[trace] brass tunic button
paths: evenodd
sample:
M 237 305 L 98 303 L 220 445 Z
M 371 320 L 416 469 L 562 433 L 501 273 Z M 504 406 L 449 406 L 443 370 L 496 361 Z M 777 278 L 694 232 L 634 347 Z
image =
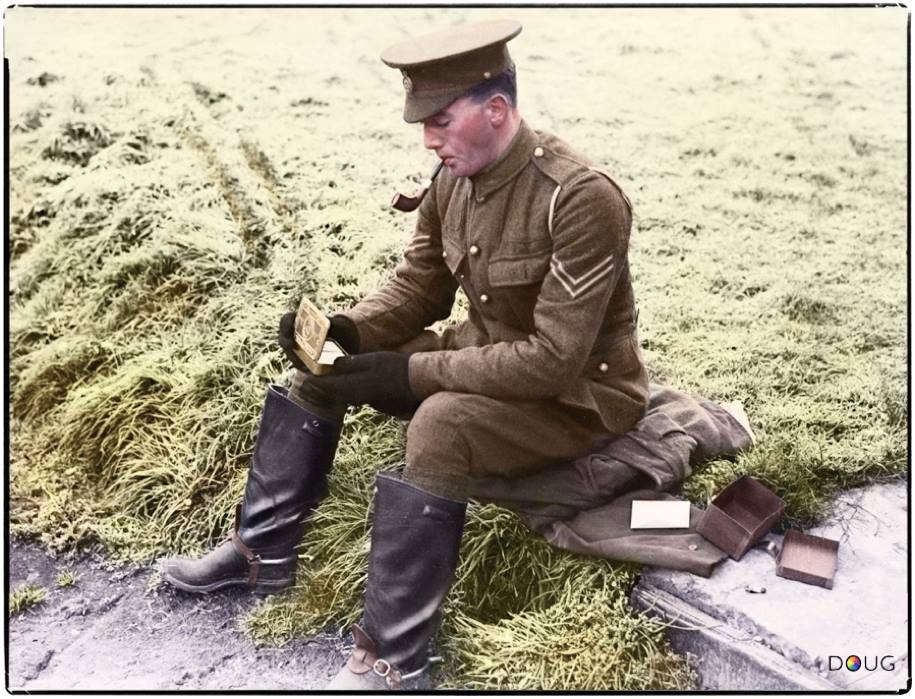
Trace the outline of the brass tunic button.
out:
M 475 256 L 479 254 L 480 250 L 478 246 L 474 245 L 472 245 L 469 249 L 470 254 Z
M 534 150 L 534 156 L 537 157 L 541 157 L 545 154 L 543 148 L 538 146 Z
M 605 362 L 603 362 L 599 364 L 598 368 L 600 372 L 605 373 L 609 370 L 609 365 Z
M 443 258 L 447 258 L 447 251 L 444 251 L 443 249 L 442 256 Z
M 489 298 L 487 294 L 482 294 L 480 297 L 480 301 L 485 304 L 489 302 Z
M 488 80 L 489 79 L 493 76 L 492 75 L 490 71 L 485 71 L 483 74 L 484 79 Z

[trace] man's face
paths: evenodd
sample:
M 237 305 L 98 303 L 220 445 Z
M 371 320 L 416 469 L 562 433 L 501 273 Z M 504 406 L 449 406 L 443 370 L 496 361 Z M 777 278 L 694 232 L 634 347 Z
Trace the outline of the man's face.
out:
M 490 164 L 498 156 L 496 134 L 491 123 L 487 102 L 476 104 L 470 97 L 462 97 L 443 110 L 423 121 L 424 146 L 428 149 L 433 150 L 455 176 L 471 176 Z

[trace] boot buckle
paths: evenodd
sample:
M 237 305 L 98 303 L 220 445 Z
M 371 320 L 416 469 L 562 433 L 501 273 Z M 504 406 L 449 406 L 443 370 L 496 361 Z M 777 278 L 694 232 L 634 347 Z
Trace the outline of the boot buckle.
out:
M 373 671 L 378 675 L 385 678 L 390 674 L 392 668 L 389 662 L 381 658 L 377 658 L 372 667 Z M 379 669 L 380 665 L 383 669 Z
M 400 672 L 394 668 L 388 661 L 382 658 L 377 658 L 371 667 L 374 673 L 385 679 L 387 686 L 395 690 L 399 690 L 401 686 L 402 677 Z

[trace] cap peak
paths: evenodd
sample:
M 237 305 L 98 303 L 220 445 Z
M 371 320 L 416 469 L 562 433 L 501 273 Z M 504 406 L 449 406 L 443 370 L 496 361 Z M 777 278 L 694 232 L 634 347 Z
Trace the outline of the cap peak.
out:
M 405 68 L 419 66 L 455 58 L 498 44 L 506 42 L 518 35 L 522 28 L 519 22 L 512 20 L 490 20 L 487 21 L 461 25 L 415 37 L 386 48 L 381 55 L 381 60 L 387 65 L 394 68 Z

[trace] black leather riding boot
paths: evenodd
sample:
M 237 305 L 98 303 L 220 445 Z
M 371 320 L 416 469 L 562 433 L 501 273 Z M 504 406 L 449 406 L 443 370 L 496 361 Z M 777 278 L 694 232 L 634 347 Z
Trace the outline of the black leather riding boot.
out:
M 388 474 L 379 474 L 376 479 L 375 507 L 367 581 L 364 597 L 364 625 L 353 629 L 356 646 L 347 664 L 327 689 L 387 689 L 411 688 L 415 679 L 422 675 L 428 662 L 430 643 L 438 627 L 443 602 L 452 582 L 457 565 L 467 503 L 438 496 Z
M 179 588 L 191 592 L 205 593 L 229 586 L 247 586 L 255 592 L 275 592 L 293 583 L 297 559 L 295 547 L 301 539 L 307 517 L 326 492 L 326 479 L 334 458 L 341 426 L 318 416 L 288 399 L 286 389 L 275 385 L 269 385 L 243 499 L 237 508 L 235 531 L 211 552 L 198 559 L 175 558 L 164 562 L 162 574 L 164 579 Z

